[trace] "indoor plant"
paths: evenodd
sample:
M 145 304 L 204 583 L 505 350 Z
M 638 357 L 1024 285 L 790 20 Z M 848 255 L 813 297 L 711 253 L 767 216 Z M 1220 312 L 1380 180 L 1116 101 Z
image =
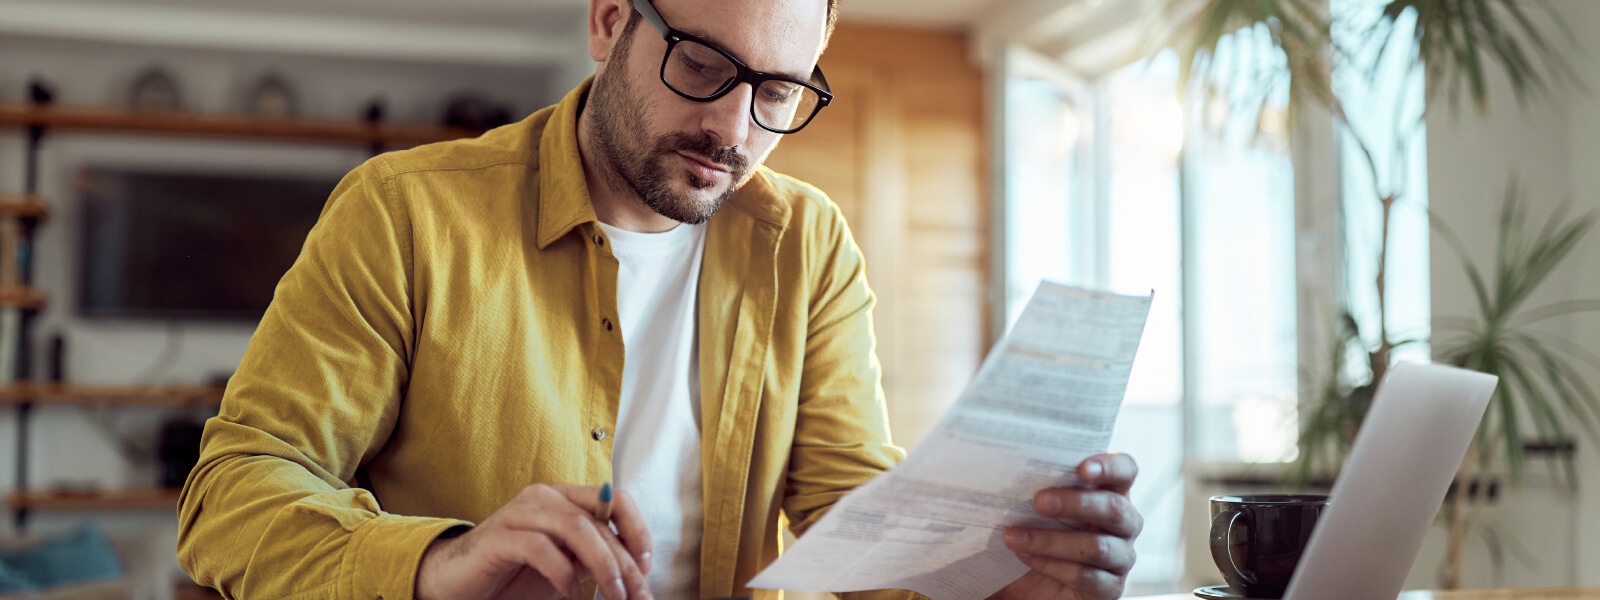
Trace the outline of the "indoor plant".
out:
M 1479 313 L 1473 317 L 1441 317 L 1433 352 L 1439 361 L 1499 376 L 1501 380 L 1463 466 L 1461 480 L 1472 481 L 1481 472 L 1492 471 L 1492 462 L 1501 451 L 1513 481 L 1520 480 L 1525 461 L 1523 454 L 1528 426 L 1543 440 L 1567 443 L 1579 432 L 1587 434 L 1586 442 L 1600 444 L 1600 401 L 1581 367 L 1600 364 L 1591 353 L 1559 336 L 1543 335 L 1531 327 L 1549 319 L 1586 312 L 1600 312 L 1600 299 L 1575 300 L 1529 307 L 1533 295 L 1596 224 L 1593 211 L 1568 220 L 1565 208 L 1550 215 L 1538 230 L 1528 228 L 1527 212 L 1514 183 L 1506 191 L 1499 222 L 1494 264 L 1486 270 L 1467 259 L 1467 247 L 1446 223 L 1436 220 L 1434 227 L 1460 257 L 1473 291 Z M 1453 540 L 1463 540 L 1483 507 L 1474 494 L 1456 493 L 1448 499 L 1443 514 Z M 1461 543 L 1451 543 L 1440 572 L 1441 582 L 1448 586 L 1459 586 Z M 1564 469 L 1555 473 L 1556 479 L 1574 487 L 1579 479 L 1572 451 L 1556 455 Z
M 1326 0 L 1173 0 L 1165 14 L 1162 48 L 1177 48 L 1186 81 L 1243 83 L 1259 86 L 1263 105 L 1274 87 L 1287 87 L 1291 122 L 1302 118 L 1308 108 L 1325 110 L 1359 151 L 1373 184 L 1372 197 L 1382 210 L 1374 280 L 1348 282 L 1349 292 L 1376 296 L 1377 317 L 1364 323 L 1343 310 L 1330 355 L 1332 364 L 1319 390 L 1303 398 L 1300 476 L 1336 472 L 1398 347 L 1428 341 L 1397 336 L 1389 328 L 1386 279 L 1392 212 L 1403 197 L 1404 181 L 1383 176 L 1397 171 L 1381 161 L 1404 162 L 1415 123 L 1397 122 L 1382 131 L 1356 129 L 1334 79 L 1335 69 L 1375 74 L 1384 57 L 1399 53 L 1424 74 L 1426 107 L 1442 101 L 1454 112 L 1468 98 L 1476 110 L 1487 113 L 1490 69 L 1505 72 L 1519 103 L 1525 106 L 1560 85 L 1577 84 L 1573 71 L 1535 19 L 1546 16 L 1559 27 L 1562 22 L 1547 2 L 1532 0 L 1387 0 L 1371 23 L 1341 23 L 1359 34 L 1335 36 Z M 1521 445 L 1530 425 L 1538 436 L 1569 437 L 1565 423 L 1581 423 L 1594 441 L 1600 443 L 1600 406 L 1577 367 L 1584 359 L 1556 339 L 1528 332 L 1524 326 L 1541 318 L 1600 308 L 1600 302 L 1578 302 L 1522 310 L 1528 297 L 1592 226 L 1592 214 L 1567 222 L 1559 212 L 1535 238 L 1524 233 L 1525 211 L 1509 190 L 1500 225 L 1500 243 L 1492 283 L 1462 254 L 1481 309 L 1479 319 L 1441 319 L 1441 341 L 1434 347 L 1437 360 L 1499 375 L 1503 381 L 1463 468 L 1464 481 L 1473 481 L 1481 472 L 1498 468 L 1489 458 L 1501 454 L 1512 481 L 1519 481 L 1525 463 Z M 1468 493 L 1454 495 L 1443 513 L 1449 523 L 1449 544 L 1440 584 L 1458 587 L 1461 549 L 1478 508 Z M 1236 60 L 1220 65 L 1211 60 L 1226 37 L 1244 30 L 1268 39 L 1276 60 Z M 1564 481 L 1574 484 L 1578 478 L 1568 454 Z M 1442 238 L 1454 239 L 1447 226 L 1439 225 Z M 1333 300 L 1347 307 L 1349 298 Z

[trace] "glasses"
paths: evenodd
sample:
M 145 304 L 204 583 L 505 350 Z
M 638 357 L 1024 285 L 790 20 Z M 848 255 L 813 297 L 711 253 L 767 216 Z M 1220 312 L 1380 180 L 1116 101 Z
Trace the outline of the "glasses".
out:
M 764 129 L 781 134 L 793 133 L 803 129 L 834 97 L 819 67 L 814 67 L 809 81 L 799 81 L 784 75 L 765 73 L 753 70 L 724 50 L 698 37 L 670 28 L 649 0 L 633 0 L 634 9 L 661 34 L 668 44 L 661 68 L 661 79 L 667 87 L 682 97 L 699 102 L 710 102 L 722 97 L 743 83 L 750 83 L 753 92 L 750 112 L 755 122 Z

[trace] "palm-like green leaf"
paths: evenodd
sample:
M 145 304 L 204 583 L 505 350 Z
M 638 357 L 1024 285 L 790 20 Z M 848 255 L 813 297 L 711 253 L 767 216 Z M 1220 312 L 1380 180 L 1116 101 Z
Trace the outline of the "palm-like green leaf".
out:
M 1490 320 L 1491 302 L 1487 287 L 1475 263 L 1464 259 L 1462 264 L 1477 301 L 1480 313 L 1484 320 Z M 1449 225 L 1430 212 L 1430 221 L 1433 227 L 1458 255 L 1464 257 L 1469 255 L 1466 246 L 1459 237 Z
M 1477 317 L 1450 316 L 1438 318 L 1434 349 L 1438 361 L 1500 376 L 1501 382 L 1479 427 L 1478 457 L 1484 465 L 1495 455 L 1502 456 L 1514 482 L 1523 478 L 1526 460 L 1523 449 L 1530 436 L 1563 441 L 1580 434 L 1600 446 L 1600 397 L 1586 376 L 1600 369 L 1600 356 L 1569 340 L 1530 331 L 1528 326 L 1548 319 L 1600 312 L 1600 298 L 1565 301 L 1526 308 L 1528 302 L 1596 225 L 1595 213 L 1570 217 L 1566 207 L 1556 210 L 1537 229 L 1529 226 L 1528 212 L 1513 180 L 1504 195 L 1491 269 L 1485 270 L 1469 259 L 1468 247 L 1448 225 L 1435 217 L 1432 221 L 1441 238 L 1462 257 L 1462 266 L 1477 301 Z M 1370 403 L 1375 385 L 1369 380 L 1351 386 L 1331 377 L 1305 419 L 1301 434 L 1300 481 L 1339 465 Z M 1377 358 L 1360 338 L 1355 320 L 1346 314 L 1340 323 L 1334 372 L 1342 372 L 1347 351 L 1364 351 L 1369 361 Z M 1576 468 L 1571 455 L 1560 456 L 1560 477 L 1576 484 Z
M 1529 325 L 1549 319 L 1579 312 L 1591 312 L 1600 311 L 1600 299 L 1583 299 L 1585 300 L 1564 301 L 1522 311 L 1514 325 L 1519 327 Z
M 1522 357 L 1508 362 L 1519 386 L 1523 389 L 1529 410 L 1535 415 L 1538 434 L 1545 440 L 1562 440 L 1568 437 L 1567 429 L 1561 420 L 1564 404 L 1559 398 L 1567 391 L 1563 381 L 1564 374 L 1538 371 L 1540 364 L 1536 356 L 1529 356 L 1525 348 L 1521 348 Z M 1562 460 L 1567 482 L 1576 482 L 1576 466 L 1573 460 Z M 1522 366 L 1525 358 L 1532 364 L 1528 367 Z M 1520 465 L 1513 464 L 1514 474 Z M 1540 375 L 1548 375 L 1550 379 L 1541 379 Z
M 1524 310 L 1525 304 L 1567 258 L 1596 224 L 1593 212 L 1569 219 L 1566 206 L 1556 211 L 1535 231 L 1529 228 L 1527 211 L 1514 181 L 1508 185 L 1501 210 L 1492 282 L 1485 282 L 1477 265 L 1467 258 L 1466 247 L 1448 226 L 1434 218 L 1435 229 L 1462 257 L 1463 267 L 1478 299 L 1479 320 L 1441 319 L 1441 341 L 1434 347 L 1440 361 L 1500 376 L 1501 382 L 1480 428 L 1480 459 L 1487 459 L 1495 451 L 1501 451 L 1515 481 L 1523 476 L 1525 457 L 1522 452 L 1528 431 L 1547 439 L 1565 440 L 1581 432 L 1600 445 L 1600 399 L 1589 384 L 1583 366 L 1600 369 L 1600 360 L 1578 345 L 1558 337 L 1538 335 L 1526 330 L 1527 325 L 1552 318 L 1587 313 L 1600 313 L 1600 299 L 1561 302 Z M 1576 471 L 1571 454 L 1560 457 L 1567 482 L 1576 483 Z
M 1306 101 L 1324 107 L 1339 117 L 1343 109 L 1333 88 L 1331 74 L 1334 63 L 1374 72 L 1375 64 L 1352 64 L 1352 57 L 1383 56 L 1403 48 L 1415 69 L 1423 69 L 1429 99 L 1446 92 L 1450 109 L 1458 113 L 1464 92 L 1479 112 L 1488 111 L 1490 69 L 1506 73 L 1517 101 L 1523 106 L 1561 86 L 1584 89 L 1580 78 L 1530 10 L 1540 13 L 1557 27 L 1568 44 L 1576 39 L 1547 0 L 1388 0 L 1378 22 L 1366 27 L 1355 48 L 1339 47 L 1330 32 L 1331 23 L 1324 13 L 1324 3 L 1313 0 L 1170 0 L 1165 15 L 1168 31 L 1157 44 L 1179 51 L 1183 81 L 1206 80 L 1225 68 L 1210 61 L 1224 37 L 1246 28 L 1264 27 L 1287 60 L 1291 109 Z M 1394 34 L 1394 25 L 1408 12 L 1417 18 L 1410 40 Z M 1258 79 L 1262 73 L 1232 73 L 1234 81 Z M 1363 51 L 1376 46 L 1376 53 Z
M 1579 376 L 1580 372 L 1572 362 L 1554 352 L 1542 341 L 1528 336 L 1525 346 L 1527 351 L 1542 369 L 1547 379 L 1555 389 L 1557 398 L 1565 408 L 1565 413 L 1576 421 L 1592 439 L 1600 440 L 1600 397 L 1583 377 Z M 1589 361 L 1591 365 L 1600 363 Z
M 1214 59 L 1224 38 L 1246 29 L 1262 31 L 1268 35 L 1275 49 L 1282 52 L 1287 72 L 1291 112 L 1308 103 L 1338 110 L 1339 104 L 1331 83 L 1331 65 L 1326 52 L 1331 42 L 1328 20 L 1323 16 L 1318 0 L 1171 0 L 1164 16 L 1170 31 L 1155 44 L 1159 48 L 1172 48 L 1178 52 L 1180 61 L 1180 83 L 1227 81 L 1230 85 L 1249 86 L 1255 93 L 1254 105 L 1266 105 L 1282 74 L 1276 68 L 1263 66 L 1278 63 L 1244 55 L 1227 65 L 1218 64 Z
M 1516 98 L 1525 108 L 1533 98 L 1547 94 L 1558 85 L 1582 86 L 1571 65 L 1528 11 L 1529 5 L 1546 14 L 1569 42 L 1575 38 L 1546 0 L 1391 0 L 1384 9 L 1385 20 L 1392 23 L 1408 10 L 1417 16 L 1414 55 L 1425 67 L 1428 96 L 1434 99 L 1439 91 L 1447 91 L 1451 109 L 1458 112 L 1464 86 L 1478 112 L 1488 111 L 1488 68 L 1493 64 L 1507 75 Z
M 1348 386 L 1340 374 L 1344 371 L 1348 354 L 1359 352 L 1372 360 L 1372 352 L 1368 351 L 1360 334 L 1358 322 L 1349 312 L 1344 312 L 1338 321 L 1336 338 L 1331 347 L 1331 372 L 1321 377 L 1323 388 L 1318 391 L 1319 398 L 1312 402 L 1310 414 L 1303 416 L 1299 442 L 1301 450 L 1294 484 L 1305 486 L 1316 476 L 1332 474 L 1337 471 L 1352 445 L 1355 436 L 1370 406 L 1377 385 L 1370 380 Z

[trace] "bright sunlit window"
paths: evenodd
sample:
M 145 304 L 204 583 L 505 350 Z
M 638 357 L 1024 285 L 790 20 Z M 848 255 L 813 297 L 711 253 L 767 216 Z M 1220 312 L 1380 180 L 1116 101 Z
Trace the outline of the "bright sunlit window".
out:
M 1431 330 L 1431 312 L 1426 130 L 1421 118 L 1424 110 L 1424 84 L 1421 72 L 1411 70 L 1411 57 L 1405 52 L 1391 51 L 1369 72 L 1380 47 L 1364 38 L 1384 6 L 1383 0 L 1333 0 L 1334 38 L 1342 47 L 1366 50 L 1353 59 L 1358 68 L 1335 68 L 1333 84 L 1347 110 L 1349 125 L 1339 129 L 1341 209 L 1345 224 L 1345 295 L 1356 322 L 1360 324 L 1363 341 L 1369 348 L 1377 346 L 1379 309 L 1375 284 L 1382 231 L 1382 195 L 1396 196 L 1390 223 L 1386 294 L 1387 328 L 1391 343 L 1427 339 Z M 1403 344 L 1395 350 L 1395 360 L 1428 360 L 1430 353 L 1427 343 Z M 1399 17 L 1391 35 L 1402 40 L 1411 38 L 1416 16 L 1408 10 Z M 1372 155 L 1370 161 L 1362 151 L 1363 142 Z
M 1137 544 L 1140 560 L 1129 582 L 1159 590 L 1179 572 L 1183 469 L 1185 460 L 1282 461 L 1294 458 L 1298 380 L 1297 359 L 1293 170 L 1286 143 L 1285 94 L 1273 94 L 1265 105 L 1236 102 L 1225 82 L 1203 88 L 1221 96 L 1217 103 L 1180 98 L 1177 56 L 1170 52 L 1119 69 L 1081 88 L 1013 70 L 1006 83 L 1005 246 L 1007 316 L 1013 319 L 1040 278 L 1155 297 L 1111 448 L 1136 453 L 1142 475 L 1132 494 L 1148 522 Z M 1257 121 L 1265 123 L 1265 135 L 1254 135 Z M 1247 37 L 1232 44 L 1258 43 Z
M 1232 66 L 1213 69 L 1213 80 L 1192 85 L 1186 167 L 1187 273 L 1194 279 L 1188 299 L 1190 388 L 1194 419 L 1190 443 L 1191 459 L 1260 462 L 1292 460 L 1297 454 L 1298 361 L 1294 177 L 1287 132 L 1288 89 L 1283 54 L 1275 48 L 1262 29 L 1246 29 L 1222 39 L 1212 63 Z
M 1141 559 L 1129 579 L 1131 590 L 1169 591 L 1181 566 L 1182 493 L 1185 462 L 1278 463 L 1297 459 L 1299 390 L 1325 365 L 1302 363 L 1302 339 L 1319 344 L 1312 329 L 1339 317 L 1322 299 L 1346 296 L 1369 344 L 1376 344 L 1377 299 L 1373 289 L 1381 224 L 1378 193 L 1399 195 L 1392 221 L 1386 322 L 1392 341 L 1427 338 L 1429 317 L 1426 165 L 1420 76 L 1404 69 L 1405 53 L 1397 52 L 1374 73 L 1336 72 L 1335 85 L 1354 118 L 1349 129 L 1338 129 L 1338 165 L 1301 165 L 1337 171 L 1341 236 L 1335 248 L 1299 247 L 1317 238 L 1297 238 L 1297 208 L 1321 205 L 1297 196 L 1286 61 L 1264 28 L 1247 28 L 1222 38 L 1207 79 L 1179 89 L 1179 59 L 1172 51 L 1126 66 L 1090 81 L 1078 81 L 1035 54 L 1013 51 L 1005 62 L 1002 224 L 1005 317 L 1013 320 L 1040 278 L 1137 294 L 1156 293 L 1111 449 L 1135 453 L 1142 471 L 1131 496 L 1147 518 L 1147 528 L 1135 545 Z M 1370 34 L 1349 24 L 1370 22 L 1381 0 L 1332 0 L 1338 36 Z M 1344 252 L 1339 278 L 1299 274 L 1300 259 L 1331 251 Z M 1397 349 L 1396 358 L 1426 358 L 1426 343 Z M 1372 138 L 1412 121 L 1419 124 L 1397 137 Z M 1355 141 L 1358 134 L 1374 154 L 1370 166 Z M 1411 24 L 1400 22 L 1393 35 L 1410 36 Z

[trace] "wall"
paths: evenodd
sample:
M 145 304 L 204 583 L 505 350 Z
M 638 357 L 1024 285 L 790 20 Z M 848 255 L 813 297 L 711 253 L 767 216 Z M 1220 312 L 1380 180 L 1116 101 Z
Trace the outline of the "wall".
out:
M 767 164 L 818 186 L 840 204 L 867 259 L 870 280 L 880 300 L 875 316 L 890 418 L 897 444 L 913 447 L 935 423 L 969 381 L 986 351 L 987 211 L 981 72 L 969 62 L 966 36 L 954 33 L 841 23 L 820 63 L 837 98 L 807 129 L 783 140 Z
M 820 62 L 837 98 L 806 130 L 786 137 L 767 161 L 770 167 L 818 186 L 839 204 L 867 261 L 869 280 L 880 302 L 873 314 L 894 442 L 910 449 L 928 433 L 975 372 L 985 352 L 988 230 L 981 74 L 968 59 L 966 37 L 954 33 L 841 23 Z M 828 594 L 789 593 L 796 600 L 828 599 Z
M 974 374 L 986 348 L 987 223 L 980 72 L 969 63 L 965 38 L 959 34 L 841 24 L 822 63 L 839 97 L 804 133 L 786 138 L 770 161 L 774 167 L 818 185 L 840 203 L 869 262 L 870 276 L 881 301 L 877 316 L 891 417 L 898 443 L 915 445 Z M 79 383 L 192 383 L 231 371 L 247 345 L 253 325 L 85 319 L 74 315 L 70 300 L 76 292 L 74 173 L 85 164 L 181 166 L 199 169 L 342 173 L 367 157 L 363 150 L 287 144 L 77 133 L 51 135 L 43 155 L 42 191 L 55 211 L 41 232 L 37 254 L 38 284 L 55 300 L 37 327 L 41 340 L 58 331 L 67 338 L 69 375 Z M 57 85 L 64 104 L 116 104 L 134 73 L 149 64 L 163 64 L 178 78 L 192 107 L 217 111 L 233 109 L 250 81 L 270 68 L 284 72 L 297 87 L 307 116 L 350 119 L 374 94 L 386 95 L 394 120 L 431 120 L 441 109 L 445 93 L 469 86 L 514 103 L 521 114 L 558 99 L 581 69 L 568 65 L 556 69 L 493 67 L 168 49 L 0 36 L 0 101 L 21 101 L 29 75 L 41 74 Z M 86 484 L 109 488 L 151 485 L 155 476 L 152 466 L 128 461 L 104 430 L 116 430 L 132 440 L 147 439 L 167 414 L 152 410 L 51 407 L 36 412 L 30 469 L 33 485 Z M 24 142 L 20 132 L 0 130 L 0 191 L 21 191 Z M 10 412 L 0 413 L 0 494 L 14 482 L 15 419 Z M 162 527 L 171 515 L 95 515 L 115 529 Z M 83 515 L 37 516 L 37 530 L 60 529 L 78 521 Z
M 231 172 L 341 174 L 367 158 L 365 149 L 287 143 L 64 132 L 49 134 L 41 156 L 40 191 L 54 211 L 39 232 L 35 267 L 36 283 L 53 300 L 35 328 L 40 348 L 51 333 L 66 337 L 68 375 L 77 383 L 108 384 L 198 383 L 231 372 L 246 346 L 254 324 L 87 319 L 74 314 L 79 226 L 73 183 L 76 172 L 85 165 L 145 166 Z M 133 76 L 149 65 L 162 65 L 179 81 L 187 106 L 204 111 L 237 111 L 250 84 L 268 70 L 280 71 L 296 89 L 305 116 L 330 119 L 357 119 L 369 98 L 386 97 L 389 117 L 396 122 L 436 121 L 449 95 L 463 89 L 479 90 L 492 100 L 511 103 L 517 116 L 559 99 L 572 82 L 575 66 L 492 66 L 226 51 L 212 51 L 0 36 L 0 101 L 22 102 L 30 76 L 40 75 L 55 85 L 62 105 L 121 105 Z M 145 408 L 106 409 L 40 407 L 31 425 L 30 485 L 90 485 L 102 488 L 149 487 L 157 481 L 150 461 L 132 460 L 112 440 L 119 436 L 146 447 L 168 412 Z M 19 129 L 0 129 L 0 192 L 22 192 L 26 141 Z M 0 494 L 10 490 L 15 478 L 16 421 L 12 410 L 0 411 Z M 93 515 L 113 529 L 142 529 L 175 524 L 171 511 Z M 88 514 L 39 514 L 34 531 L 47 531 L 73 525 Z
M 1582 39 L 1589 51 L 1573 60 L 1573 64 L 1592 93 L 1586 94 L 1570 94 L 1568 110 L 1568 147 L 1567 166 L 1570 171 L 1570 198 L 1575 206 L 1589 210 L 1600 210 L 1600 98 L 1594 95 L 1593 90 L 1600 90 L 1600 58 L 1590 36 Z M 1581 510 L 1575 530 L 1580 543 L 1575 559 L 1579 569 L 1579 585 L 1600 585 L 1600 490 L 1600 443 L 1581 444 L 1580 468 L 1585 477 L 1586 489 L 1578 505 Z M 1573 260 L 1570 270 L 1573 287 L 1570 294 L 1575 298 L 1600 298 L 1600 232 L 1596 232 Z M 1590 33 L 1600 30 L 1600 4 L 1587 0 L 1564 0 L 1561 4 L 1568 25 L 1573 31 Z M 1600 314 L 1591 314 L 1573 324 L 1574 338 L 1591 351 L 1600 353 Z
M 839 98 L 808 129 L 783 141 L 769 164 L 818 185 L 840 203 L 866 253 L 879 305 L 880 347 L 898 440 L 913 444 L 934 423 L 971 376 L 987 347 L 983 320 L 987 269 L 984 151 L 980 72 L 969 62 L 964 35 L 842 23 L 822 63 Z M 560 98 L 578 69 L 513 68 L 197 51 L 0 36 L 0 100 L 20 101 L 29 76 L 40 73 L 57 86 L 63 104 L 119 104 L 129 81 L 146 65 L 163 64 L 176 75 L 190 105 L 206 110 L 233 110 L 252 80 L 270 69 L 285 73 L 299 91 L 305 114 L 323 118 L 351 118 L 371 96 L 386 95 L 393 120 L 431 120 L 441 111 L 446 94 L 462 87 L 484 90 L 493 98 L 514 103 L 519 115 Z M 76 292 L 72 174 L 84 164 L 184 165 L 225 171 L 241 165 L 268 171 L 342 173 L 366 158 L 363 150 L 287 144 L 77 133 L 51 136 L 43 156 L 42 192 L 54 205 L 54 216 L 41 231 L 37 268 L 39 283 L 56 302 L 37 327 L 42 338 L 58 330 L 67 336 L 69 371 L 83 383 L 194 382 L 231 370 L 247 343 L 251 325 L 85 320 L 73 316 L 69 300 Z M 0 130 L 0 190 L 21 191 L 24 147 L 21 132 Z M 149 369 L 168 339 L 176 339 L 176 359 Z M 0 487 L 10 482 L 9 466 L 0 459 Z
M 1479 116 L 1469 106 L 1457 117 L 1437 108 L 1428 118 L 1429 185 L 1432 209 L 1467 242 L 1472 259 L 1483 265 L 1492 258 L 1500 205 L 1507 182 L 1514 178 L 1530 206 L 1530 219 L 1539 224 L 1554 209 L 1569 200 L 1578 210 L 1600 210 L 1600 101 L 1566 89 L 1552 99 L 1520 111 L 1505 77 L 1497 74 L 1491 81 L 1491 113 Z M 1534 474 L 1524 491 L 1511 493 L 1490 520 L 1544 558 L 1511 585 L 1600 583 L 1600 495 L 1593 490 L 1600 481 L 1600 463 L 1590 440 L 1579 440 L 1584 455 L 1580 474 L 1586 489 L 1570 496 L 1552 489 L 1544 477 Z M 1600 256 L 1600 235 L 1596 233 L 1554 274 L 1529 307 L 1562 300 L 1600 297 L 1600 281 L 1594 269 Z M 1433 312 L 1436 317 L 1476 315 L 1476 304 L 1456 253 L 1435 235 L 1432 260 Z M 1600 352 L 1600 314 L 1551 320 L 1541 333 L 1573 340 L 1593 352 Z M 1590 0 L 1558 0 L 1554 3 L 1573 32 L 1588 32 L 1600 29 L 1600 7 Z M 1568 47 L 1567 55 L 1591 88 L 1600 84 L 1600 66 L 1587 51 Z M 1493 584 L 1482 545 L 1474 539 L 1467 585 Z M 1429 548 L 1419 560 L 1419 568 L 1427 565 L 1437 548 Z M 1557 531 L 1555 540 L 1528 534 L 1537 531 Z

